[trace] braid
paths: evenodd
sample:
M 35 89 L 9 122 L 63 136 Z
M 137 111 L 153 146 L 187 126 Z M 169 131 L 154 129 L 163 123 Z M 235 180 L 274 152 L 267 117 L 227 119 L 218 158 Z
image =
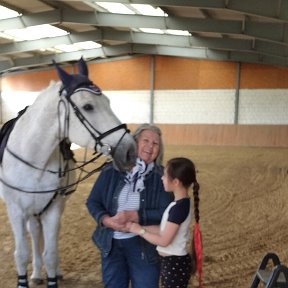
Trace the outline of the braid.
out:
M 198 180 L 196 180 L 193 185 L 193 189 L 194 205 L 194 215 L 196 223 L 198 223 L 200 218 L 199 207 L 199 200 L 200 202 L 199 196 L 199 192 L 200 186 L 198 182 L 196 181 Z
M 200 218 L 199 205 L 200 198 L 199 200 L 199 192 L 200 186 L 195 177 L 195 180 L 193 184 L 193 189 L 194 207 L 194 214 L 195 222 L 198 223 L 199 223 Z M 197 257 L 195 247 L 195 243 L 194 234 L 193 237 L 191 239 L 191 256 L 192 264 L 191 275 L 193 275 L 196 273 L 197 267 Z

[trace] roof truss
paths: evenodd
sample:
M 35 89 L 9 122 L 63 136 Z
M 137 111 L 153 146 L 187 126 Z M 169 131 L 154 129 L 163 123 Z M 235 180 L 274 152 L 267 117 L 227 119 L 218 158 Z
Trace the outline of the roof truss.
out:
M 240 1 L 232 0 L 217 1 L 213 0 L 158 0 L 157 5 L 167 12 L 168 17 L 157 17 L 153 16 L 114 14 L 94 9 L 95 3 L 91 0 L 85 0 L 79 1 L 88 8 L 84 11 L 76 9 L 73 5 L 74 0 L 47 1 L 33 0 L 45 4 L 53 4 L 47 11 L 26 13 L 21 8 L 22 16 L 8 19 L 0 20 L 1 31 L 11 29 L 19 29 L 35 25 L 48 24 L 66 28 L 70 33 L 69 35 L 30 41 L 0 43 L 0 71 L 5 72 L 51 65 L 53 58 L 59 62 L 66 62 L 77 61 L 82 55 L 88 59 L 106 58 L 136 54 L 153 55 L 163 55 L 201 59 L 220 60 L 288 66 L 288 0 L 270 1 L 244 0 Z M 102 48 L 59 54 L 41 54 L 40 49 L 52 48 L 56 45 L 76 43 L 83 41 L 94 41 L 102 44 Z M 164 30 L 187 30 L 192 34 L 187 36 L 147 33 L 140 32 L 138 28 L 151 28 Z M 155 5 L 155 1 L 145 0 L 134 0 L 133 3 Z M 75 31 L 74 27 L 85 27 L 84 31 Z M 120 0 L 119 3 L 128 4 L 132 1 Z M 185 10 L 189 10 L 189 17 L 185 14 Z

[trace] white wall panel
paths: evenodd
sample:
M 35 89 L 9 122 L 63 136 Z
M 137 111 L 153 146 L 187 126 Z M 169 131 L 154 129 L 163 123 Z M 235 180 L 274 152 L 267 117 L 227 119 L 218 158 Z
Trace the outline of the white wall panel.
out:
M 165 90 L 155 91 L 155 112 L 154 117 L 155 123 L 180 124 L 208 124 L 206 123 L 215 124 L 229 124 L 234 122 L 234 108 L 235 90 L 206 90 L 200 89 L 198 90 Z
M 215 90 L 198 90 L 156 90 L 154 93 L 154 122 L 161 124 L 234 124 L 235 96 L 235 89 Z M 239 97 L 239 124 L 288 124 L 288 89 L 241 89 Z M 143 90 L 139 91 L 104 91 L 110 100 L 112 109 L 122 122 L 127 123 L 134 123 L 138 124 L 150 121 L 150 90 Z M 7 92 L 3 91 L 1 95 L 2 97 L 2 119 L 3 123 L 16 116 L 18 112 L 26 106 L 32 104 L 39 93 L 37 92 Z
M 288 90 L 286 89 L 248 89 L 240 89 L 239 114 L 239 124 L 288 124 Z
M 3 114 L 1 116 L 3 123 L 17 116 L 18 112 L 27 106 L 32 104 L 35 100 L 39 93 L 39 92 L 16 91 L 13 91 L 7 92 L 3 91 L 1 94 L 2 109 L 1 113 Z
M 128 123 L 148 123 L 150 118 L 150 91 L 140 90 L 142 91 L 105 91 L 103 92 L 110 100 L 111 107 L 115 114 L 117 115 L 121 122 Z

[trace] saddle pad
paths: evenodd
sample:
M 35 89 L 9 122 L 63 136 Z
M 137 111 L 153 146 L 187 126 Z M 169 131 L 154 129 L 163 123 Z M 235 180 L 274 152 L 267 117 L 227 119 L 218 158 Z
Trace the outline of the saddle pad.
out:
M 17 117 L 14 118 L 4 123 L 0 131 L 0 165 L 2 162 L 2 160 L 5 148 L 11 132 L 13 129 L 17 120 L 22 116 L 28 107 L 27 105 L 23 110 L 19 111 Z
M 23 110 L 19 111 L 17 117 L 14 118 L 4 123 L 0 131 L 0 165 L 2 162 L 3 156 L 5 148 L 11 132 L 13 129 L 17 121 L 24 113 L 29 106 L 26 106 Z M 60 151 L 64 158 L 64 160 L 73 160 L 75 163 L 74 155 L 73 151 L 70 149 L 71 145 L 71 142 L 66 138 L 59 143 L 60 149 Z

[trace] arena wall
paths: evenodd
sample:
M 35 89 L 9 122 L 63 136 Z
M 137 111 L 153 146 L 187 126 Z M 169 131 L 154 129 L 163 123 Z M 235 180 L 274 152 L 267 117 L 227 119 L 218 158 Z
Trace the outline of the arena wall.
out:
M 162 131 L 163 135 L 164 143 L 168 145 L 197 145 L 206 146 L 215 145 L 238 146 L 263 147 L 288 147 L 288 125 L 212 125 L 175 124 L 157 124 Z M 136 124 L 129 124 L 128 127 L 133 132 L 138 125 Z
M 89 63 L 89 71 L 90 77 L 103 91 L 109 98 L 113 109 L 122 122 L 126 122 L 133 131 L 137 125 L 144 122 L 152 122 L 159 126 L 163 132 L 165 143 L 174 145 L 226 145 L 288 147 L 288 68 L 249 64 L 242 64 L 230 62 L 196 60 L 183 58 L 143 56 L 139 57 L 120 58 L 112 61 L 103 60 Z M 11 74 L 1 77 L 1 119 L 2 123 L 16 116 L 17 112 L 27 105 L 31 104 L 40 91 L 48 86 L 51 80 L 59 81 L 53 66 L 45 70 Z M 75 73 L 78 68 L 74 65 L 65 67 L 68 72 Z

